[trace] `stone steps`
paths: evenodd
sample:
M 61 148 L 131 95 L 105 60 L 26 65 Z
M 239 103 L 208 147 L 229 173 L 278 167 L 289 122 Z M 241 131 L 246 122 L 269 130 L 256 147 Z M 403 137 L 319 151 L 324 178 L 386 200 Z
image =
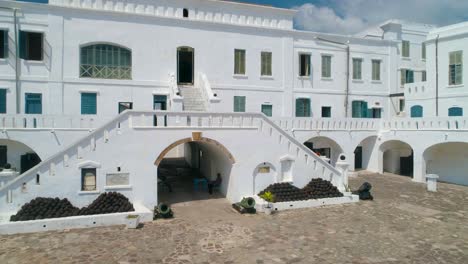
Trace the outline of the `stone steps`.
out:
M 202 96 L 200 88 L 193 86 L 180 86 L 179 89 L 181 92 L 183 99 L 183 107 L 184 111 L 207 111 L 204 98 Z

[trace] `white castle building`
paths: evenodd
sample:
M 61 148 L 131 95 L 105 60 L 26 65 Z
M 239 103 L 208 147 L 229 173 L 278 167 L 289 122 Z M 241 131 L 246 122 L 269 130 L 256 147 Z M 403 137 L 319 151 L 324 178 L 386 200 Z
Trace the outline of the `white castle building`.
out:
M 442 27 L 392 20 L 353 36 L 300 31 L 293 28 L 294 10 L 226 1 L 198 0 L 50 0 L 48 5 L 0 0 L 0 167 L 14 167 L 3 169 L 0 191 L 0 214 L 11 215 L 23 204 L 36 197 L 66 197 L 78 205 L 86 205 L 104 191 L 120 191 L 134 202 L 152 208 L 158 201 L 157 168 L 165 156 L 183 156 L 190 166 L 198 168 L 205 177 L 214 179 L 219 173 L 223 179 L 220 191 L 232 202 L 254 195 L 271 183 L 287 181 L 303 187 L 312 178 L 326 178 L 344 191 L 347 174 L 336 163 L 348 162 L 350 171 L 365 170 L 409 175 L 417 182 L 425 182 L 426 174 L 435 173 L 443 181 L 467 185 L 468 181 L 467 168 L 468 119 L 463 116 L 464 109 L 468 108 L 468 93 L 464 84 L 468 74 L 463 66 L 468 50 L 468 23 Z

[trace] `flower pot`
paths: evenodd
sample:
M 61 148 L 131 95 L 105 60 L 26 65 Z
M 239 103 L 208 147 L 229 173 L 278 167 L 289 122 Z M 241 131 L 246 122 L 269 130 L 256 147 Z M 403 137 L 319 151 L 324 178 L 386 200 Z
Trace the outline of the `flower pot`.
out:
M 126 223 L 127 229 L 136 229 L 138 227 L 139 223 L 139 215 L 128 215 L 126 218 Z
M 273 207 L 270 205 L 264 207 L 264 211 L 266 215 L 271 215 L 273 212 Z

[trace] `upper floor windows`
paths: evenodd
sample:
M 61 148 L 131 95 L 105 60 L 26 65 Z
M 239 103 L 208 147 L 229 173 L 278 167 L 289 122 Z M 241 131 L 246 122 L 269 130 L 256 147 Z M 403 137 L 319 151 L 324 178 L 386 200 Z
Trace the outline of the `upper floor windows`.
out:
M 25 113 L 28 114 L 42 114 L 42 94 L 40 93 L 26 93 L 25 96 Z
M 424 61 L 426 58 L 426 43 L 422 43 L 421 57 Z
M 457 51 L 453 52 L 449 52 L 449 85 L 461 85 L 463 81 L 462 75 L 463 73 L 463 52 L 461 51 Z
M 362 78 L 362 59 L 358 58 L 353 58 L 353 79 L 356 80 L 361 80 Z
M 300 54 L 299 57 L 299 75 L 302 77 L 307 77 L 311 75 L 311 55 L 309 54 Z
M 372 80 L 375 81 L 380 81 L 381 79 L 381 61 L 379 60 L 372 60 Z
M 43 61 L 43 33 L 37 32 L 33 32 L 19 31 L 19 57 L 25 60 L 38 61 Z
M 82 93 L 81 96 L 81 114 L 84 115 L 96 115 L 97 113 L 97 94 L 95 93 Z
M 402 57 L 407 58 L 411 57 L 410 56 L 410 43 L 411 42 L 403 40 L 405 41 L 402 41 Z
M 131 79 L 132 71 L 132 55 L 129 49 L 107 44 L 95 44 L 82 47 L 81 49 L 80 66 L 80 77 L 107 79 Z
M 310 117 L 311 115 L 311 102 L 309 98 L 297 98 L 296 101 L 296 117 Z
M 237 75 L 245 75 L 246 73 L 246 51 L 244 50 L 239 49 L 235 49 L 234 54 L 234 74 Z
M 402 69 L 401 72 L 401 85 L 403 85 L 407 83 L 414 83 L 414 71 L 406 69 Z
M 270 52 L 261 52 L 261 76 L 272 76 L 272 53 Z
M 1 30 L 0 31 L 0 59 L 3 59 L 8 57 L 8 30 L 3 29 Z
M 244 96 L 234 96 L 234 112 L 245 112 L 246 110 L 246 97 Z
M 322 69 L 321 67 L 322 73 L 322 78 L 331 78 L 331 63 L 332 57 L 329 55 L 322 55 Z

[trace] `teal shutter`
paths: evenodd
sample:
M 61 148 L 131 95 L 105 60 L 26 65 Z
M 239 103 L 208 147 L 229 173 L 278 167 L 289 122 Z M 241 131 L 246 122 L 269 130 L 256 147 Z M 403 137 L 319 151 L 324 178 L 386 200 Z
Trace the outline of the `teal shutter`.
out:
M 234 112 L 245 112 L 246 97 L 244 96 L 234 96 Z
M 96 93 L 82 93 L 81 96 L 81 114 L 86 115 L 93 115 L 97 114 L 97 97 Z
M 354 118 L 358 118 L 360 117 L 361 109 L 360 111 L 361 103 L 360 101 L 353 101 L 352 104 L 352 117 Z
M 26 59 L 26 49 L 27 33 L 22 31 L 20 31 L 19 38 L 19 57 L 22 59 Z
M 453 107 L 448 109 L 448 116 L 452 116 L 450 117 L 457 116 L 463 116 L 463 108 L 459 107 Z
M 5 89 L 0 89 L 0 113 L 5 114 L 6 112 L 6 94 L 7 90 Z
M 261 108 L 262 114 L 263 112 L 266 116 L 271 117 L 272 115 L 272 105 L 262 105 Z
M 361 116 L 362 118 L 366 118 L 370 116 L 369 114 L 368 103 L 364 101 L 362 101 L 361 104 L 361 112 L 362 112 Z
M 419 118 L 423 117 L 423 107 L 419 105 L 414 105 L 416 106 L 411 107 L 411 117 L 414 118 Z
M 26 93 L 25 96 L 25 113 L 28 114 L 42 114 L 42 94 L 34 93 Z
M 304 98 L 300 98 L 296 99 L 296 117 L 310 117 L 311 115 L 311 106 L 310 99 Z
M 9 41 L 8 34 L 8 30 L 3 30 L 2 33 L 2 50 L 0 50 L 0 58 L 8 58 L 9 51 L 8 46 L 8 39 Z

